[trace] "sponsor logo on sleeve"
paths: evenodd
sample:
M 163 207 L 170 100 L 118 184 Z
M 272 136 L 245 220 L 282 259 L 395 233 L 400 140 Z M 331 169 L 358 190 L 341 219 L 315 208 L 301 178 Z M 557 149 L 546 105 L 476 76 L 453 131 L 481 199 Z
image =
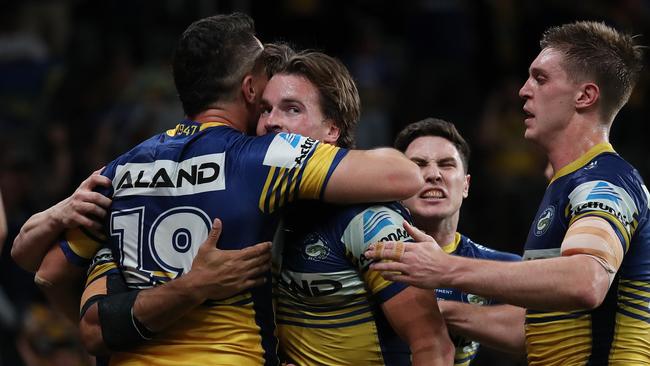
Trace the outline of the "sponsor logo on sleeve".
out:
M 267 150 L 263 163 L 263 165 L 284 168 L 289 168 L 300 167 L 308 155 L 317 145 L 317 140 L 299 135 L 284 133 L 279 133 L 274 138 Z
M 128 163 L 117 167 L 113 185 L 116 197 L 136 195 L 151 196 L 180 196 L 225 189 L 225 172 L 224 168 L 225 158 L 225 152 L 194 157 L 180 162 L 169 160 L 158 160 L 147 163 Z
M 606 181 L 593 181 L 584 183 L 574 189 L 569 195 L 569 217 L 573 217 L 588 212 L 603 212 L 608 213 L 616 218 L 629 230 L 634 224 L 634 219 L 638 214 L 634 200 L 624 189 Z

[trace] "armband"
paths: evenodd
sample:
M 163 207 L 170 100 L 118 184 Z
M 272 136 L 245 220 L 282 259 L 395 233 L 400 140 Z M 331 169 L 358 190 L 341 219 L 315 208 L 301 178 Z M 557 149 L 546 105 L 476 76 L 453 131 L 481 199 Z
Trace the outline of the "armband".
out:
M 146 326 L 136 319 L 133 313 L 133 306 L 139 291 L 131 291 L 105 297 L 98 302 L 99 317 L 102 330 L 102 334 L 104 342 L 111 351 L 125 351 L 143 342 L 152 338 L 153 334 Z

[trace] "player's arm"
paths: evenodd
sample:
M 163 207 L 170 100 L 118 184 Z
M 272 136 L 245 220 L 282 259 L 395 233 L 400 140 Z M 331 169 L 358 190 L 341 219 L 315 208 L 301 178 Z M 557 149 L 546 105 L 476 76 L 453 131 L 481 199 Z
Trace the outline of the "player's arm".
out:
M 503 352 L 519 355 L 525 354 L 525 308 L 504 304 L 485 306 L 464 303 L 456 301 L 439 301 L 438 304 L 450 333 L 462 336 Z
M 407 198 L 416 193 L 424 184 L 422 176 L 416 164 L 408 159 L 400 152 L 391 148 L 381 148 L 372 150 L 350 150 L 338 165 L 332 174 L 324 193 L 324 200 L 337 203 L 382 202 L 399 200 Z
M 156 333 L 165 329 L 197 306 L 209 299 L 221 299 L 229 297 L 246 289 L 263 284 L 267 279 L 263 276 L 270 270 L 271 246 L 269 242 L 262 243 L 240 250 L 222 250 L 215 248 L 221 231 L 221 222 L 216 218 L 206 241 L 201 246 L 188 273 L 157 287 L 139 291 L 123 291 L 113 294 L 99 283 L 92 288 L 88 287 L 82 298 L 91 298 L 96 294 L 108 293 L 108 295 L 88 307 L 82 318 L 81 325 L 82 335 L 90 352 L 99 353 L 107 349 L 114 351 L 127 349 L 147 340 Z
M 347 255 L 351 255 L 357 268 L 361 274 L 367 288 L 381 305 L 382 311 L 396 333 L 409 345 L 414 365 L 449 365 L 453 363 L 454 353 L 454 347 L 449 338 L 447 330 L 437 305 L 436 297 L 432 291 L 419 289 L 384 280 L 379 273 L 368 269 L 369 262 L 363 256 L 364 251 L 373 243 L 391 236 L 402 237 L 406 240 L 413 240 L 401 229 L 406 209 L 395 204 L 369 207 L 355 216 L 344 230 L 342 238 L 347 250 Z
M 455 349 L 448 335 L 447 329 L 439 310 L 435 295 L 430 291 L 409 286 L 383 303 L 381 307 L 384 314 L 394 330 L 409 345 L 412 355 L 413 365 L 449 365 L 453 364 Z
M 560 257 L 519 262 L 503 262 L 465 258 L 446 254 L 431 237 L 414 228 L 407 228 L 418 242 L 408 244 L 403 252 L 397 253 L 394 249 L 396 243 L 382 244 L 365 253 L 370 259 L 391 259 L 396 262 L 372 264 L 375 270 L 382 271 L 386 279 L 405 282 L 422 288 L 450 287 L 494 299 L 498 301 L 528 308 L 556 311 L 597 308 L 604 299 L 613 278 L 623 259 L 623 247 L 621 241 L 608 221 L 598 216 L 587 216 L 577 220 L 570 225 L 562 244 Z
M 111 185 L 111 180 L 99 174 L 101 170 L 97 170 L 85 180 L 81 184 L 71 196 L 51 207 L 30 217 L 22 227 L 13 244 L 11 254 L 14 261 L 26 270 L 34 272 L 38 269 L 43 259 L 50 249 L 65 230 L 70 228 L 83 227 L 96 230 L 102 230 L 101 220 L 106 214 L 107 210 L 111 203 L 109 198 L 93 190 L 98 187 L 107 187 Z
M 35 275 L 34 281 L 43 293 L 51 305 L 74 323 L 78 322 L 79 299 L 83 289 L 83 281 L 85 277 L 85 268 L 74 264 L 68 260 L 59 246 L 56 245 L 51 247 L 43 259 L 42 263 Z

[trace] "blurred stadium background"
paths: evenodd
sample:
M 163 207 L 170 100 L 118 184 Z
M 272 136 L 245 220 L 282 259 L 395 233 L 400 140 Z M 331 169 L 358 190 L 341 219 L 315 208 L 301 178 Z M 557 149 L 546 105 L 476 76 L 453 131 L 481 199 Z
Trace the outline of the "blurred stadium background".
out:
M 472 187 L 462 210 L 460 230 L 482 244 L 519 254 L 546 183 L 543 173 L 546 162 L 542 154 L 523 139 L 522 102 L 516 93 L 527 77 L 527 67 L 537 54 L 539 37 L 546 27 L 576 20 L 603 20 L 621 30 L 641 35 L 640 43 L 650 45 L 650 0 L 590 1 L 479 0 L 349 1 L 303 0 L 254 1 L 250 0 L 73 1 L 46 1 L 2 1 L 0 7 L 0 180 L 10 230 L 0 263 L 0 284 L 15 312 L 0 312 L 0 365 L 83 365 L 86 361 L 75 356 L 78 345 L 74 333 L 39 304 L 43 301 L 32 281 L 32 276 L 12 264 L 9 253 L 14 236 L 28 217 L 68 196 L 87 175 L 146 137 L 176 124 L 182 115 L 169 70 L 169 59 L 177 38 L 187 25 L 199 18 L 221 12 L 242 11 L 254 16 L 259 37 L 263 42 L 286 41 L 299 48 L 314 48 L 340 58 L 350 69 L 360 89 L 363 109 L 357 137 L 360 148 L 390 145 L 394 134 L 406 124 L 431 116 L 454 121 L 474 149 L 470 164 Z M 639 169 L 643 177 L 650 180 L 649 135 L 650 75 L 647 68 L 631 99 L 615 122 L 610 138 L 618 152 Z M 495 352 L 483 351 L 475 365 L 516 365 L 521 364 Z M 0 309 L 11 308 L 0 299 Z

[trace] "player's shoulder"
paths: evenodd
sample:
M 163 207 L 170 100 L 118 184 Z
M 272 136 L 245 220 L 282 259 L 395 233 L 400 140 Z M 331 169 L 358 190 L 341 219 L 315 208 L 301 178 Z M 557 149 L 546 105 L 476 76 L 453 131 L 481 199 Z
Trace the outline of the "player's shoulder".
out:
M 493 249 L 475 242 L 466 236 L 461 235 L 460 243 L 457 252 L 458 255 L 471 257 L 483 259 L 487 259 L 503 261 L 521 261 L 521 256 L 516 254 Z
M 363 233 L 363 241 L 367 243 L 390 240 L 398 241 L 401 240 L 410 240 L 410 236 L 408 235 L 403 227 L 403 222 L 408 219 L 408 214 L 400 204 L 385 203 L 373 204 L 357 205 L 347 208 L 346 214 L 349 222 L 345 231 L 353 233 Z
M 614 183 L 632 179 L 632 180 L 640 178 L 636 169 L 628 162 L 615 152 L 606 152 L 599 155 L 578 169 L 571 177 L 575 183 L 580 183 L 593 180 L 605 180 Z
M 567 188 L 567 193 L 571 202 L 579 202 L 595 200 L 605 200 L 618 205 L 622 202 L 632 206 L 646 207 L 649 199 L 647 189 L 639 173 L 635 168 L 616 153 L 603 153 L 574 173 Z

